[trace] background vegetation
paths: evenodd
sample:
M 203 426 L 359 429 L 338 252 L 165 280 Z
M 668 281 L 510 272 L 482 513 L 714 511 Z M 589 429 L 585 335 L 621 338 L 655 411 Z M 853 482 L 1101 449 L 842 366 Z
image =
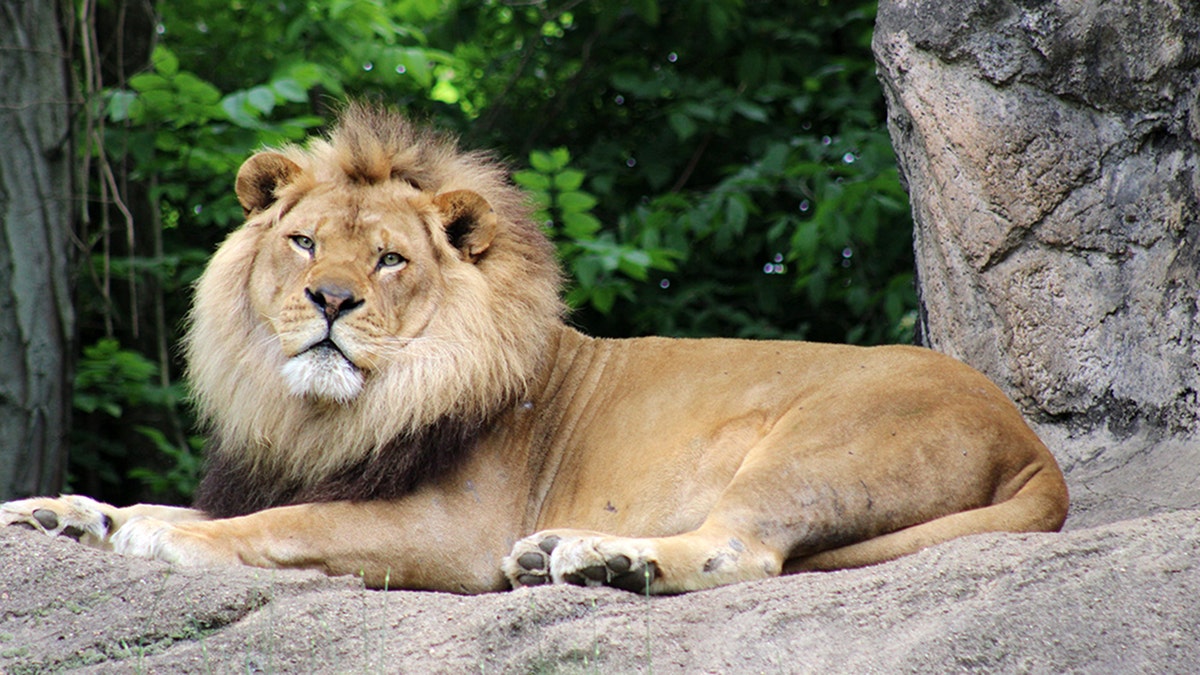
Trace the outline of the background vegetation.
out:
M 494 148 L 515 170 L 514 179 L 537 199 L 569 273 L 573 322 L 597 335 L 719 335 L 870 343 L 912 340 L 913 297 L 910 211 L 892 157 L 869 46 L 875 4 L 816 1 L 712 0 L 660 4 L 655 0 L 525 0 L 466 2 L 450 0 L 194 0 L 158 3 L 144 26 L 127 19 L 123 0 L 78 5 L 84 95 L 84 158 L 90 202 L 79 236 L 82 255 L 77 290 L 82 351 L 78 361 L 70 487 L 119 503 L 137 500 L 186 500 L 200 470 L 202 442 L 190 420 L 176 351 L 192 284 L 215 245 L 242 219 L 231 188 L 236 169 L 253 150 L 318 133 L 340 99 L 367 96 L 399 107 L 416 117 L 461 134 L 464 146 Z

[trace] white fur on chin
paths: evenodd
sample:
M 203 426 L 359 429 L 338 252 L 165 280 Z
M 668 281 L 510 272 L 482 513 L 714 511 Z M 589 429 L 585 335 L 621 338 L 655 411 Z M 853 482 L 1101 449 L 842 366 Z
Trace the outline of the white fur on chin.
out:
M 312 397 L 344 404 L 351 402 L 361 393 L 364 381 L 362 373 L 341 354 L 331 349 L 313 349 L 288 359 L 280 371 L 293 394 L 303 397 Z

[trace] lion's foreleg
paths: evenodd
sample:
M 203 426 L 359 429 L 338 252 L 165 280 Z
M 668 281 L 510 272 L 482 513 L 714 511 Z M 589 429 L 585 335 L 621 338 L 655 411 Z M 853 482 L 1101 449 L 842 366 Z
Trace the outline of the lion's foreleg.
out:
M 367 586 L 381 588 L 433 589 L 469 593 L 506 588 L 498 563 L 506 545 L 502 526 L 464 529 L 452 512 L 412 499 L 393 501 L 316 503 L 274 508 L 235 518 L 173 523 L 146 517 L 131 521 L 112 538 L 115 550 L 122 553 L 161 560 L 184 566 L 244 565 L 280 569 L 315 569 L 331 575 L 353 575 L 362 578 Z

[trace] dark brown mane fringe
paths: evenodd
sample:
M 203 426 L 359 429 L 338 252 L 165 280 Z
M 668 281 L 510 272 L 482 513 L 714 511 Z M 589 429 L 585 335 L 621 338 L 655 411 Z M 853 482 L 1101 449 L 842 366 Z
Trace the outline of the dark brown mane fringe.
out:
M 194 507 L 216 518 L 236 517 L 273 507 L 314 502 L 387 500 L 402 497 L 423 483 L 434 480 L 461 463 L 476 443 L 484 425 L 444 419 L 419 433 L 395 439 L 379 452 L 375 452 L 319 481 L 309 484 L 283 481 L 279 476 L 264 472 L 253 472 L 240 461 L 239 453 L 229 448 L 213 447 L 209 448 L 206 472 L 194 498 Z

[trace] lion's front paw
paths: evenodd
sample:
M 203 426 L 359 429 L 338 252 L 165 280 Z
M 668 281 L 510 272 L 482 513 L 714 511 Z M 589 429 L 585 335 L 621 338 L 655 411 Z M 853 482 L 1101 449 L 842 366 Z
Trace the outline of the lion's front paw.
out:
M 50 536 L 64 536 L 97 548 L 109 548 L 108 537 L 113 528 L 113 520 L 107 512 L 115 508 L 86 497 L 74 495 L 66 495 L 56 498 L 44 497 L 12 501 L 0 504 L 0 526 L 17 525 L 40 531 Z
M 587 537 L 562 541 L 551 556 L 551 576 L 556 582 L 590 586 L 603 585 L 634 592 L 647 592 L 659 574 L 650 545 L 636 539 L 600 537 Z
M 550 531 L 536 534 L 519 541 L 503 563 L 504 572 L 515 587 L 539 585 L 552 582 L 591 586 L 602 585 L 637 592 L 650 590 L 659 573 L 652 547 L 645 540 L 608 537 L 600 535 L 571 536 Z
M 169 523 L 153 518 L 140 517 L 131 519 L 112 537 L 113 548 L 118 553 L 142 558 L 157 559 L 172 563 L 177 562 L 169 546 L 170 531 L 172 527 Z
M 232 550 L 208 529 L 217 526 L 214 522 L 196 522 L 172 523 L 152 517 L 139 516 L 130 519 L 112 537 L 113 548 L 119 554 L 158 560 L 182 566 L 205 567 L 238 564 L 239 560 Z

